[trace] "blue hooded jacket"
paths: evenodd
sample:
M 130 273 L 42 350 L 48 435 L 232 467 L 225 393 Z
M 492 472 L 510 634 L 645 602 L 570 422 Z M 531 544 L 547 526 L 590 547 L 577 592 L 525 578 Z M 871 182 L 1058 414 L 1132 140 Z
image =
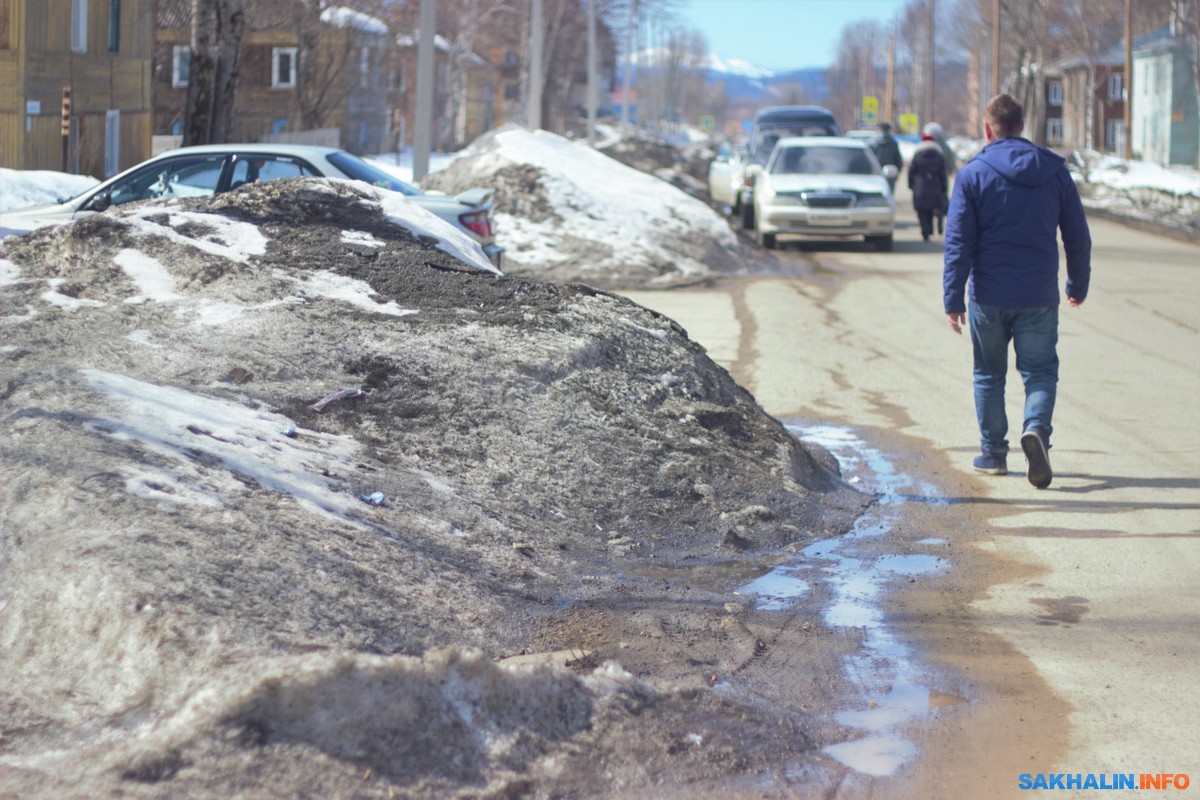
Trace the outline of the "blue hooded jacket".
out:
M 979 304 L 1006 307 L 1058 306 L 1060 299 L 1058 285 L 1058 232 L 1060 228 L 1068 265 L 1067 295 L 1081 301 L 1086 298 L 1089 289 L 1091 237 L 1078 192 L 1062 157 L 1023 138 L 1013 137 L 994 140 L 958 172 L 947 214 L 944 257 L 944 309 L 947 314 L 965 312 L 964 293 L 970 278 L 970 298 Z

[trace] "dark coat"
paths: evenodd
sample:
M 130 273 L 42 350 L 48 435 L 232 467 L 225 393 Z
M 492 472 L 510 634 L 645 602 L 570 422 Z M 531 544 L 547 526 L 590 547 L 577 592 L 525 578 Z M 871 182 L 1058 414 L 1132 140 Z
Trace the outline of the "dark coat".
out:
M 1059 304 L 1058 270 L 1059 266 L 1058 235 L 1060 231 L 1067 262 L 1066 294 L 1081 301 L 1087 297 L 1090 279 L 1091 240 L 1085 213 L 1076 187 L 1062 157 L 1025 139 L 1016 137 L 994 140 L 958 172 L 946 222 L 944 261 L 944 307 L 947 314 L 965 311 L 964 293 L 969 281 L 971 298 L 980 304 L 1007 307 L 1055 306 Z
M 883 134 L 871 143 L 871 148 L 881 166 L 894 165 L 899 169 L 903 167 L 903 160 L 898 143 L 890 134 Z
M 939 212 L 943 207 L 948 191 L 948 181 L 945 161 L 941 149 L 934 142 L 926 142 L 917 148 L 909 165 L 908 184 L 913 193 L 913 206 L 918 211 L 932 211 Z

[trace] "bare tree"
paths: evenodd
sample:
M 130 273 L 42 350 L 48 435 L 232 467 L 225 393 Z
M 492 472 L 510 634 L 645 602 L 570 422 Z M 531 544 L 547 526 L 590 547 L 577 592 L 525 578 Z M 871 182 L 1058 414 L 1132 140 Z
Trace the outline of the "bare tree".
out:
M 846 127 L 857 126 L 863 98 L 871 96 L 878 97 L 882 65 L 881 58 L 886 53 L 887 33 L 880 25 L 872 21 L 859 21 L 847 25 L 842 31 L 835 63 L 830 69 L 827 78 L 830 91 L 830 110 Z
M 238 66 L 245 23 L 244 0 L 193 0 L 190 75 L 185 106 L 184 145 L 219 143 L 227 142 L 232 132 L 238 81 Z

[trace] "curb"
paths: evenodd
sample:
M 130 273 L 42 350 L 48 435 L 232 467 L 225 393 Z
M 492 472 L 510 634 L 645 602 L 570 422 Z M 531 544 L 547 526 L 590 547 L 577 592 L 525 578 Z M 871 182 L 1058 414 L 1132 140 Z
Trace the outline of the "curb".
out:
M 1200 229 L 1190 230 L 1152 220 L 1129 216 L 1113 212 L 1107 209 L 1088 206 L 1085 202 L 1085 210 L 1088 217 L 1116 223 L 1142 232 L 1166 237 L 1192 244 L 1200 244 Z

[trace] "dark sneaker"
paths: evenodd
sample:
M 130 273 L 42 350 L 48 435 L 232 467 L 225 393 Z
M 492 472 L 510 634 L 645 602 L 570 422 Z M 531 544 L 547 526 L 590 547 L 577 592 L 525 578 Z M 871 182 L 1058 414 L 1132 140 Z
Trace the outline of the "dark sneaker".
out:
M 998 475 L 1003 475 L 1007 474 L 1006 456 L 1002 454 L 985 454 L 975 458 L 973 462 L 973 466 L 975 470 L 989 474 Z
M 1021 437 L 1021 445 L 1028 463 L 1027 477 L 1030 483 L 1037 488 L 1042 489 L 1048 487 L 1051 483 L 1053 475 L 1046 446 L 1040 434 L 1033 430 L 1028 430 Z

